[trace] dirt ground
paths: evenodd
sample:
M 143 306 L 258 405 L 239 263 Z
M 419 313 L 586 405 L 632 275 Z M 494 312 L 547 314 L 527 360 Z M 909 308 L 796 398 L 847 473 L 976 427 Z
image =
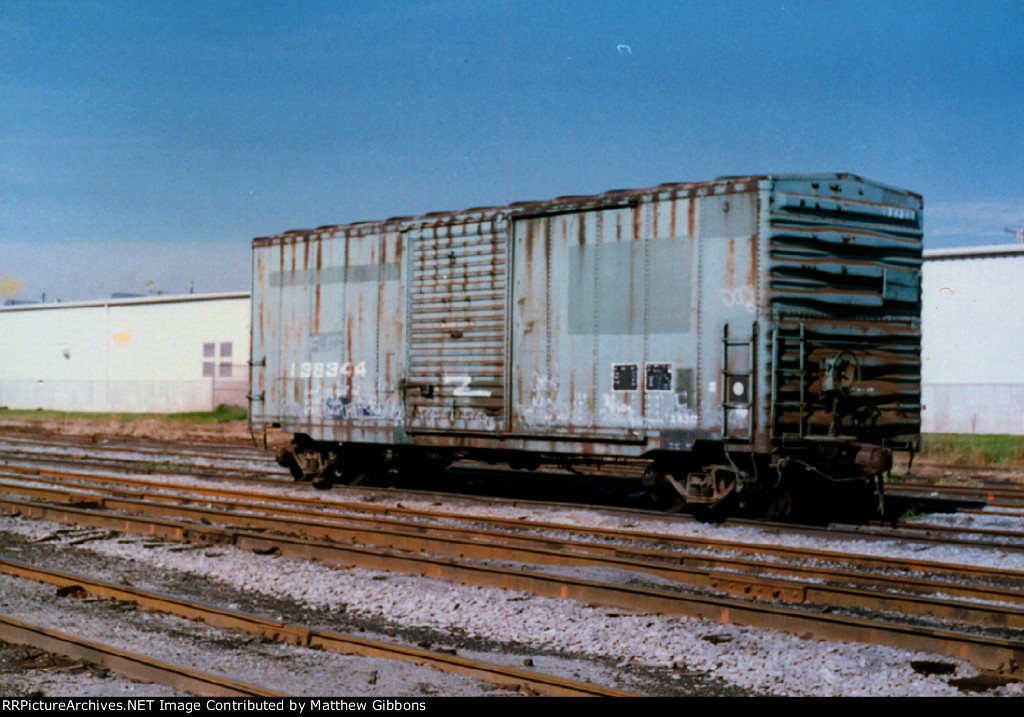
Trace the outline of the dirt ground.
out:
M 15 431 L 29 433 L 54 433 L 67 435 L 92 437 L 96 440 L 105 438 L 128 437 L 175 441 L 223 443 L 245 445 L 264 445 L 264 435 L 262 431 L 253 435 L 245 421 L 194 423 L 155 418 L 141 419 L 123 423 L 115 420 L 101 421 L 78 419 L 38 419 L 19 417 L 4 417 L 0 414 L 0 430 Z M 288 443 L 290 436 L 269 428 L 266 434 L 266 445 L 274 447 Z
M 951 485 L 964 483 L 969 484 L 984 481 L 1004 482 L 1014 484 L 1024 484 L 1024 471 L 1016 467 L 1006 467 L 995 465 L 952 465 L 919 456 L 915 458 L 909 473 L 914 476 L 936 482 L 940 484 L 947 483 Z M 894 461 L 893 471 L 897 476 L 908 475 L 907 459 L 900 457 Z

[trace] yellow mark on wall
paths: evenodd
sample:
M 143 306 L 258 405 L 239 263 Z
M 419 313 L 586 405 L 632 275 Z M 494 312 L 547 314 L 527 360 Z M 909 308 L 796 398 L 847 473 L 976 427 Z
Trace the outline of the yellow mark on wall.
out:
M 0 298 L 12 298 L 19 293 L 26 283 L 21 280 L 6 276 L 2 276 L 0 279 Z
M 112 337 L 115 343 L 121 346 L 127 346 L 131 339 L 132 335 L 131 330 L 126 330 L 113 335 Z

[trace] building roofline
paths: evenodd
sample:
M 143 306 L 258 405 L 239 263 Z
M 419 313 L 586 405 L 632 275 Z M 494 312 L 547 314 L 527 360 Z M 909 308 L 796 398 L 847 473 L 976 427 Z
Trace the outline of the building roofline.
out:
M 1010 256 L 1024 254 L 1024 244 L 1011 243 L 1005 244 L 935 249 L 926 249 L 923 253 L 924 260 L 934 260 L 964 258 L 988 258 L 1000 256 Z
M 78 301 L 20 304 L 0 307 L 0 312 L 44 310 L 78 308 L 92 308 L 113 306 L 150 305 L 155 304 L 182 303 L 237 299 L 250 299 L 250 292 L 224 292 L 220 293 L 167 295 L 129 297 Z

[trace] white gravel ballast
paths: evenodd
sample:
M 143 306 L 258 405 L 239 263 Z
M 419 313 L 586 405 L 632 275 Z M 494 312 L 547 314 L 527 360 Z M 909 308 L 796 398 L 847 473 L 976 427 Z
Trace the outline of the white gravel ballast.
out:
M 270 598 L 325 615 L 341 612 L 377 624 L 385 635 L 390 627 L 423 630 L 498 643 L 502 648 L 486 657 L 495 662 L 506 652 L 508 661 L 521 666 L 524 651 L 536 651 L 532 663 L 538 671 L 566 671 L 565 676 L 609 685 L 611 667 L 665 672 L 669 681 L 702 672 L 722 680 L 746 694 L 825 696 L 952 696 L 965 694 L 948 682 L 952 678 L 974 676 L 978 671 L 963 661 L 871 645 L 810 640 L 783 633 L 691 619 L 609 609 L 525 593 L 456 585 L 432 579 L 357 569 L 337 569 L 310 562 L 258 555 L 228 547 L 183 551 L 129 537 L 97 540 L 61 552 L 75 555 L 63 569 L 72 570 L 75 562 L 88 567 L 90 554 L 115 559 L 140 571 L 184 573 L 196 580 Z M 3 516 L 0 531 L 28 542 L 54 535 L 59 525 Z M 921 675 L 910 665 L 915 660 L 939 660 L 956 666 L 954 675 Z M 989 690 L 986 694 L 1022 696 L 1020 682 Z M 120 576 L 83 569 L 77 571 L 117 582 Z M 9 552 L 0 545 L 0 553 L 12 559 L 22 559 L 17 552 Z

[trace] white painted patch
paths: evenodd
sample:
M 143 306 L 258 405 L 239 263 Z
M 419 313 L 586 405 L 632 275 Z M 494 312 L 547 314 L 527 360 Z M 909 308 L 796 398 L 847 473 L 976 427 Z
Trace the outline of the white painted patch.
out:
M 443 378 L 444 385 L 455 385 L 456 387 L 453 392 L 454 396 L 477 397 L 490 397 L 492 392 L 486 389 L 475 389 L 469 388 L 472 381 L 472 377 L 467 375 L 445 375 Z

